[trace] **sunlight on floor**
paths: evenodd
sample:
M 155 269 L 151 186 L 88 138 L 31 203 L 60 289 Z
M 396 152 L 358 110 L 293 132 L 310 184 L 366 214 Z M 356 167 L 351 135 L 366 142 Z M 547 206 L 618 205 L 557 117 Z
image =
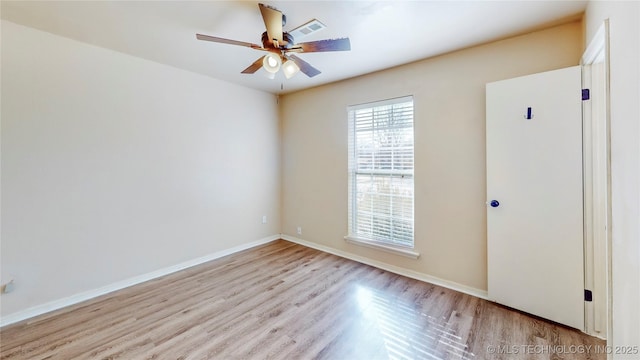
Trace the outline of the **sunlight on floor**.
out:
M 415 305 L 397 298 L 387 296 L 382 292 L 358 284 L 356 294 L 356 300 L 363 317 L 373 322 L 375 331 L 383 338 L 389 359 L 429 359 L 440 360 L 447 358 L 466 360 L 474 359 L 475 355 L 469 351 L 464 339 L 459 336 L 456 330 L 465 325 L 465 319 L 454 312 L 450 315 L 450 319 L 462 319 L 462 323 L 454 321 L 449 321 L 444 317 L 439 319 L 429 316 L 417 309 Z

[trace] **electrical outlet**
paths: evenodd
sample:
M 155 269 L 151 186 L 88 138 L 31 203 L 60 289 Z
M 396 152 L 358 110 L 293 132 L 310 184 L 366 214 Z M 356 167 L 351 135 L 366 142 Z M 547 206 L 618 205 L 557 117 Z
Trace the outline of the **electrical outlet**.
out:
M 262 220 L 262 224 L 266 224 L 267 222 L 267 215 L 263 215 Z
M 302 235 L 302 227 L 298 226 L 297 229 L 297 233 L 298 235 Z

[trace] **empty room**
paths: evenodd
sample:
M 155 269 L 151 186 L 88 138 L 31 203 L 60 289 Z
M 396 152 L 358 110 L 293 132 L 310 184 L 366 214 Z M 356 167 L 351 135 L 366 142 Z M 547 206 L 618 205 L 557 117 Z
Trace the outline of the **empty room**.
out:
M 640 1 L 0 1 L 0 41 L 0 359 L 640 359 Z

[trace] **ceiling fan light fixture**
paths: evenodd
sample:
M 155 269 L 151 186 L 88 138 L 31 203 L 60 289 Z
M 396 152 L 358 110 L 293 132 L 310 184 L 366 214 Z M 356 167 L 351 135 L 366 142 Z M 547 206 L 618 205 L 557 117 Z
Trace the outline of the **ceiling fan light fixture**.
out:
M 293 61 L 291 60 L 287 60 L 282 66 L 283 72 L 287 80 L 288 79 L 289 79 L 297 74 L 300 70 L 299 66 Z
M 281 60 L 280 57 L 275 54 L 271 53 L 271 54 L 266 55 L 263 60 L 263 66 L 267 72 L 274 74 L 277 73 L 280 68 L 281 64 Z

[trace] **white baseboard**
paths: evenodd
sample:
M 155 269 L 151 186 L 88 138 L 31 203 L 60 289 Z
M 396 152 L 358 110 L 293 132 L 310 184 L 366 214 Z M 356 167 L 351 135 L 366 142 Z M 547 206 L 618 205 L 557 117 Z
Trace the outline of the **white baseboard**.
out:
M 388 271 L 397 274 L 411 278 L 443 287 L 483 299 L 488 299 L 488 295 L 487 291 L 454 282 L 436 277 L 411 270 L 398 267 L 364 257 L 356 255 L 329 247 L 304 240 L 285 234 L 281 234 L 280 237 L 285 240 L 335 255 Z
M 39 305 L 11 314 L 0 317 L 0 327 L 8 325 L 56 310 L 88 300 L 109 293 L 173 273 L 188 268 L 235 253 L 280 239 L 282 235 L 276 234 L 262 239 L 223 250 L 201 257 L 187 261 L 148 273 L 120 281 L 95 289 L 87 291 L 64 298 Z
M 372 266 L 404 276 L 444 287 L 480 298 L 487 299 L 487 292 L 482 290 L 407 269 L 402 268 L 311 242 L 284 234 L 277 234 L 259 240 L 216 252 L 211 254 L 141 275 L 110 284 L 106 286 L 76 294 L 71 296 L 32 307 L 0 318 L 0 327 L 18 322 L 88 300 L 112 292 L 157 278 L 191 267 L 273 241 L 282 239 L 355 261 Z

